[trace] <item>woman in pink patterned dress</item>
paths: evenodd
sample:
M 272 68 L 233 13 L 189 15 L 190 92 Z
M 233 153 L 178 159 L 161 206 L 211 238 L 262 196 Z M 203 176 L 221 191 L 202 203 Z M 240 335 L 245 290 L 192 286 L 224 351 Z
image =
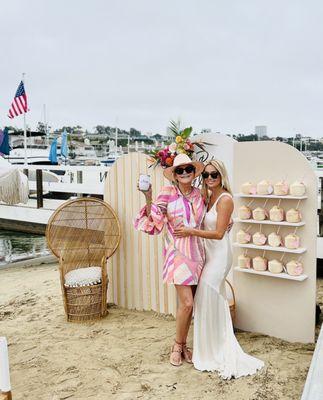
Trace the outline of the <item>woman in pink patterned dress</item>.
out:
M 185 346 L 192 316 L 194 291 L 199 280 L 204 264 L 204 248 L 200 238 L 193 236 L 182 238 L 175 238 L 174 229 L 183 226 L 200 229 L 205 212 L 205 205 L 199 189 L 195 188 L 192 184 L 195 178 L 200 175 L 204 168 L 201 162 L 193 162 L 186 154 L 180 154 L 175 157 L 173 166 L 164 170 L 164 176 L 175 184 L 163 187 L 156 200 L 152 203 L 152 190 L 145 192 L 146 203 L 135 220 L 135 228 L 152 235 L 158 234 L 166 227 L 163 274 L 164 283 L 174 284 L 178 295 L 178 304 L 176 320 L 176 338 L 171 350 L 170 363 L 175 366 L 182 365 L 182 356 L 186 362 L 192 363 L 192 351 Z

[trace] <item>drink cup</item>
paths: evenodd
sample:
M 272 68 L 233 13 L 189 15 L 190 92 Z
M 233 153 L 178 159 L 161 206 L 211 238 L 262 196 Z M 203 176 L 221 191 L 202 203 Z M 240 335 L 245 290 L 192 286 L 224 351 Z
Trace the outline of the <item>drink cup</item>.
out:
M 145 192 L 149 190 L 151 182 L 150 181 L 150 175 L 142 174 L 140 174 L 139 179 L 139 188 L 140 190 Z

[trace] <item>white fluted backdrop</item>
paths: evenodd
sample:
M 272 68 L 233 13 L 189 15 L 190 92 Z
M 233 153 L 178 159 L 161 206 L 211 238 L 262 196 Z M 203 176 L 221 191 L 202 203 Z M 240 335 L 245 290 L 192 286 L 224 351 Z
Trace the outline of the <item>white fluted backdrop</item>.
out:
M 162 313 L 176 315 L 176 297 L 174 287 L 170 285 L 164 285 L 162 281 L 162 267 L 163 263 L 162 252 L 163 234 L 152 236 L 136 231 L 133 226 L 133 219 L 145 203 L 143 194 L 137 190 L 137 182 L 140 172 L 151 175 L 154 196 L 159 192 L 162 186 L 169 183 L 163 177 L 161 168 L 148 168 L 148 159 L 146 155 L 139 153 L 131 153 L 120 158 L 112 166 L 106 179 L 104 200 L 108 202 L 116 212 L 120 221 L 122 235 L 119 249 L 108 262 L 109 287 L 108 296 L 109 301 L 128 309 L 145 310 L 151 310 Z

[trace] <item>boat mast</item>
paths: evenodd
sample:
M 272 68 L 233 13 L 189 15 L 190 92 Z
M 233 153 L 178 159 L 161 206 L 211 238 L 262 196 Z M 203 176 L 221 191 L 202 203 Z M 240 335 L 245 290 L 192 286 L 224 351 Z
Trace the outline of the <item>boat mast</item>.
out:
M 118 135 L 118 129 L 116 125 L 115 134 L 115 158 L 117 158 L 117 151 Z
M 48 127 L 46 117 L 46 104 L 43 105 L 44 119 L 44 125 L 46 141 L 46 145 L 48 148 L 49 144 L 48 131 Z
M 28 165 L 27 154 L 27 139 L 26 122 L 26 112 L 23 113 L 24 125 L 24 165 L 26 166 Z M 22 74 L 22 80 L 24 86 L 25 84 L 25 73 Z

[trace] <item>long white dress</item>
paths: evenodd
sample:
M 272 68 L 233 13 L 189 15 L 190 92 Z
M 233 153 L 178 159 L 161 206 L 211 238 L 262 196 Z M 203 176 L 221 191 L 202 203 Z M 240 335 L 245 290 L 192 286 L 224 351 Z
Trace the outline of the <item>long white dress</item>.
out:
M 194 314 L 194 335 L 193 358 L 194 367 L 199 370 L 204 371 L 218 371 L 221 377 L 225 379 L 236 378 L 247 375 L 253 374 L 264 366 L 263 362 L 243 352 L 234 334 L 229 307 L 226 297 L 225 284 L 225 279 L 230 270 L 232 263 L 232 254 L 229 234 L 226 232 L 222 240 L 205 239 L 206 262 L 200 279 L 195 297 Z M 209 211 L 205 214 L 204 225 L 204 230 L 215 230 L 217 215 L 216 209 L 217 203 L 222 196 L 227 195 L 233 197 L 228 193 L 222 193 Z

